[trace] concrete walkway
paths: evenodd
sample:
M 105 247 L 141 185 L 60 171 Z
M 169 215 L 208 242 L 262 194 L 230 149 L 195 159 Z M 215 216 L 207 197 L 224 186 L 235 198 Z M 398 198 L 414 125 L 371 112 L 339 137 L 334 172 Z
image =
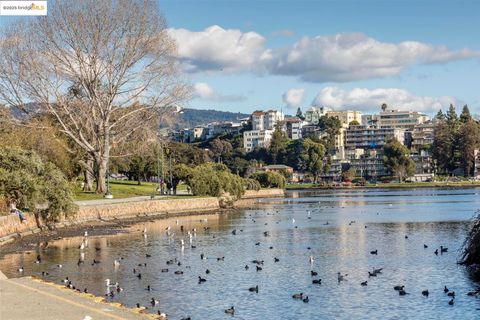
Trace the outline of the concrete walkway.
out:
M 158 319 L 158 315 L 146 314 L 138 313 L 139 309 L 131 309 L 119 306 L 118 304 L 107 303 L 101 302 L 102 298 L 87 294 L 79 293 L 61 286 L 28 277 L 23 278 L 9 279 L 4 279 L 0 280 L 0 320 L 18 320 L 22 319 L 43 320 L 56 319 L 70 320 L 131 319 Z
M 109 199 L 84 200 L 82 201 L 75 201 L 76 204 L 80 206 L 102 205 L 107 204 L 126 203 L 152 200 L 151 196 L 138 196 L 136 197 L 123 198 L 115 199 L 117 198 Z M 164 198 L 172 198 L 170 197 L 189 195 L 186 191 L 182 191 L 178 190 L 176 195 L 156 195 L 154 199 L 154 200 L 158 200 Z

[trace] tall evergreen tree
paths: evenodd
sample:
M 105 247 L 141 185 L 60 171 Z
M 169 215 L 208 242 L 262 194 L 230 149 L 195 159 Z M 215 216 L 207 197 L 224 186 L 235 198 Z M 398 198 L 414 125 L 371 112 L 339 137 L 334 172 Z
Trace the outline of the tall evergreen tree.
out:
M 461 115 L 460 116 L 460 123 L 461 121 L 464 125 L 465 124 L 469 121 L 473 119 L 469 110 L 468 106 L 464 104 Z
M 302 111 L 300 107 L 299 106 L 296 112 L 296 117 L 300 118 L 300 119 L 304 120 L 304 117 Z

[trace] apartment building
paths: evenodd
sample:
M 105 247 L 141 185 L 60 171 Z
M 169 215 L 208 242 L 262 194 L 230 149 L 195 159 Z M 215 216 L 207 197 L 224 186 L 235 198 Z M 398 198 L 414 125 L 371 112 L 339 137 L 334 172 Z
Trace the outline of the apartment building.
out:
M 249 131 L 245 131 L 243 135 L 244 135 L 244 148 L 246 152 L 250 152 L 257 148 L 267 148 L 270 144 L 272 138 L 273 130 L 253 130 Z
M 285 127 L 287 134 L 288 138 L 294 140 L 302 139 L 302 131 L 303 121 L 300 119 L 296 117 L 291 117 L 293 118 L 287 118 L 285 121 Z
M 429 117 L 422 113 L 414 111 L 387 110 L 386 110 L 381 112 L 377 115 L 373 116 L 372 121 L 376 122 L 376 126 L 383 129 L 413 129 L 416 125 L 424 123 L 428 121 Z
M 321 117 L 326 115 L 328 111 L 331 111 L 331 109 L 326 107 L 312 107 L 307 110 L 304 112 L 305 121 L 310 124 L 316 125 L 318 124 Z
M 251 114 L 252 128 L 254 130 L 274 130 L 277 122 L 284 120 L 284 116 L 283 112 L 275 110 L 270 110 L 266 111 L 256 111 Z
M 416 125 L 411 131 L 411 153 L 418 154 L 422 150 L 424 150 L 428 146 L 433 144 L 434 140 L 434 136 L 435 124 L 430 121 L 420 124 Z
M 358 111 L 354 111 L 347 110 L 343 111 L 330 111 L 326 112 L 326 115 L 330 117 L 334 117 L 340 120 L 343 126 L 344 126 L 348 127 L 349 125 L 352 121 L 357 121 L 361 126 L 362 122 L 362 113 Z
M 395 138 L 402 143 L 404 143 L 404 137 L 405 129 L 382 128 L 372 127 L 361 125 L 359 126 L 351 126 L 346 130 L 345 135 L 345 148 L 350 149 L 378 149 L 383 148 L 386 141 L 390 138 Z

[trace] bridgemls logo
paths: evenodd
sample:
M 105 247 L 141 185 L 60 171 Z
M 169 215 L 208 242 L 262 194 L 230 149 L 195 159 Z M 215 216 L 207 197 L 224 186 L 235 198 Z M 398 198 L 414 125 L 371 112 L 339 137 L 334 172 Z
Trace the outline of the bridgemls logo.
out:
M 0 16 L 43 16 L 47 15 L 47 1 L 0 1 Z

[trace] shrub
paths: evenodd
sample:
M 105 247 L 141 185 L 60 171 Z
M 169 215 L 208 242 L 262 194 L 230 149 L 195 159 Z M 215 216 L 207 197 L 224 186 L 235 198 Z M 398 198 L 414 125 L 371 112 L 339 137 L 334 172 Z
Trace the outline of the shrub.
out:
M 250 178 L 256 180 L 260 183 L 261 187 L 268 188 L 285 188 L 286 181 L 285 177 L 281 174 L 274 172 L 265 172 L 261 171 L 255 173 L 250 176 Z
M 249 178 L 245 178 L 244 180 L 243 178 L 243 183 L 246 190 L 256 190 L 256 191 L 260 190 L 261 186 L 259 182 L 260 181 L 258 181 L 254 179 Z
M 37 215 L 41 214 L 44 219 L 48 221 L 56 221 L 63 212 L 66 216 L 75 212 L 78 209 L 73 200 L 73 195 L 71 187 L 64 175 L 56 166 L 50 163 L 44 164 L 40 158 L 35 152 L 25 150 L 18 148 L 5 148 L 0 150 L 0 196 L 9 201 L 15 200 L 19 208 L 25 208 Z

